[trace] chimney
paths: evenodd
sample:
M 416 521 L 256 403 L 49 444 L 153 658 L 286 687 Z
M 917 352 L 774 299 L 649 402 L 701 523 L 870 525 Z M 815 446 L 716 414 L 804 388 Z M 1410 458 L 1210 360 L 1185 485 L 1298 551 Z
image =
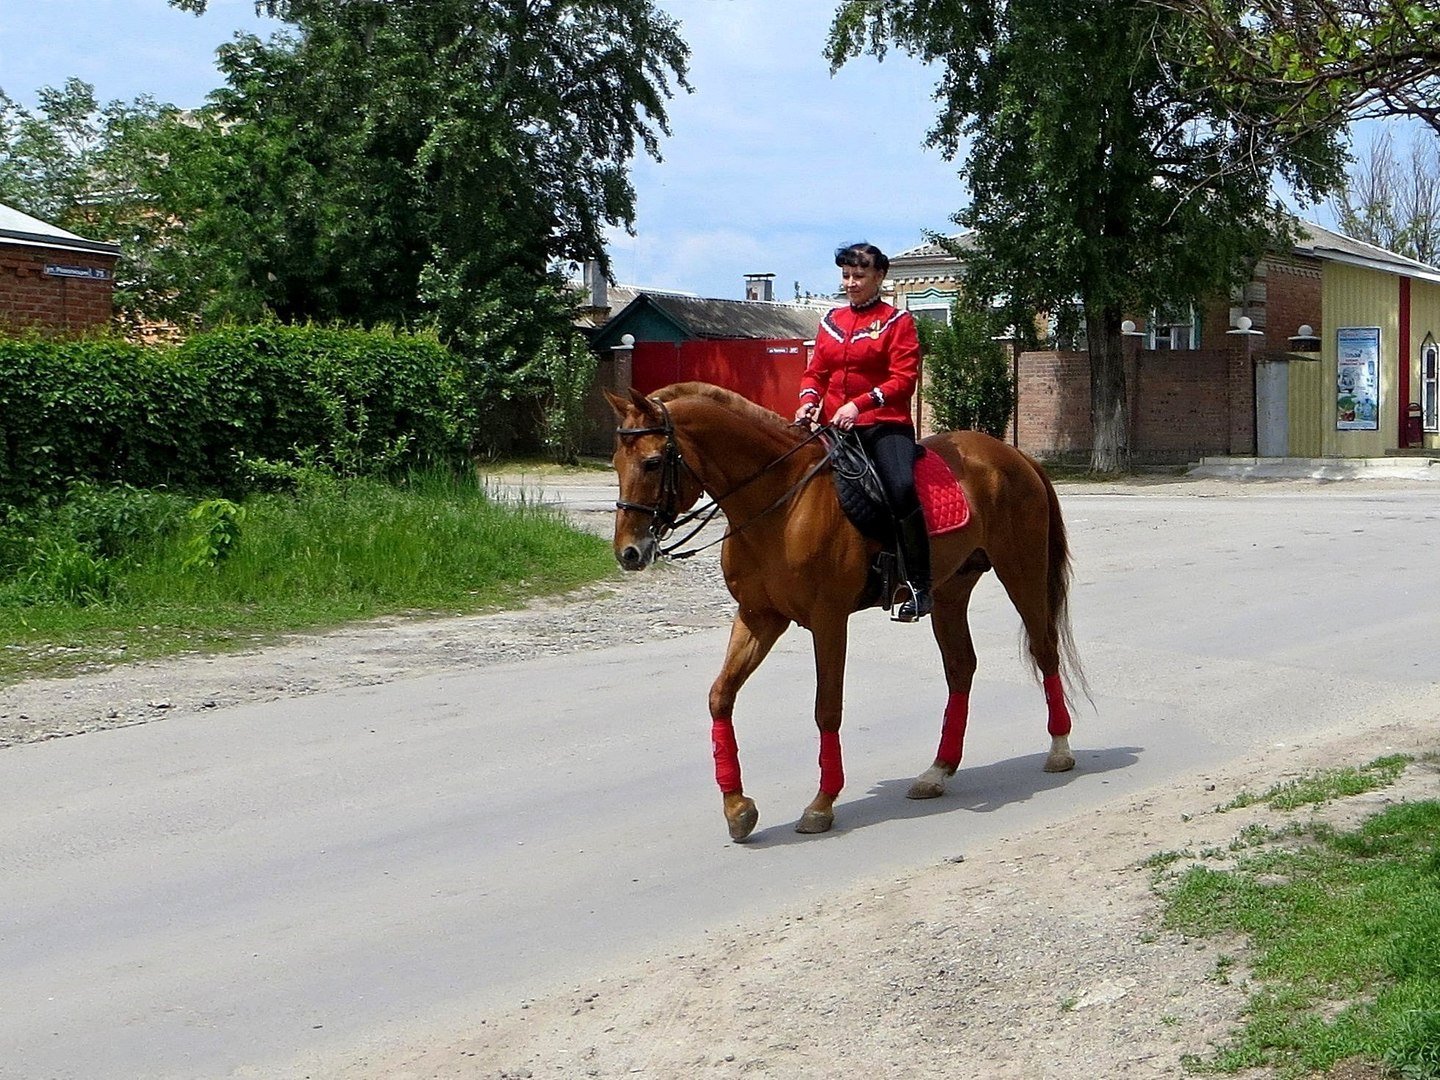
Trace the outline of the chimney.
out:
M 589 260 L 584 263 L 583 270 L 583 281 L 589 296 L 590 307 L 598 309 L 608 309 L 609 305 L 608 296 L 608 283 L 605 275 L 598 260 Z
M 745 300 L 750 301 L 759 301 L 770 302 L 774 300 L 773 289 L 775 274 L 771 273 L 753 273 L 745 275 Z

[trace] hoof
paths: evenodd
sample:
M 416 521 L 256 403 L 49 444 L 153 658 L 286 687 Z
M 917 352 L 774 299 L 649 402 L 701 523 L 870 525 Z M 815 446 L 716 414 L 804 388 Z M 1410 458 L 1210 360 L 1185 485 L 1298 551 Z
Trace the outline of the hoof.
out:
M 817 834 L 827 832 L 832 828 L 834 817 L 833 813 L 824 813 L 806 809 L 795 828 L 795 832 L 803 834 Z
M 1069 747 L 1067 736 L 1057 736 L 1052 739 L 1052 746 L 1042 770 L 1048 773 L 1054 773 L 1068 771 L 1074 768 L 1075 759 Z
M 939 766 L 931 766 L 913 782 L 906 794 L 906 798 L 916 800 L 937 798 L 944 794 L 945 788 L 945 781 L 949 775 L 953 775 L 953 770 L 947 770 Z
M 747 798 L 733 814 L 727 812 L 727 819 L 730 837 L 735 842 L 743 842 L 752 833 L 758 822 L 758 809 L 753 801 Z

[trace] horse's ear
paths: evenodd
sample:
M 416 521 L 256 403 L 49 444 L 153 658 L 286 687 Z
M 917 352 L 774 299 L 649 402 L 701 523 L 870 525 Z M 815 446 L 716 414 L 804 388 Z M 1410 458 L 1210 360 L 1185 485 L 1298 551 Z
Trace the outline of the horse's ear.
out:
M 604 396 L 619 419 L 623 420 L 629 407 L 629 403 L 623 398 L 613 393 L 607 389 L 603 389 Z
M 653 421 L 659 421 L 661 414 L 655 402 L 641 393 L 632 386 L 629 391 L 632 402 L 642 413 Z

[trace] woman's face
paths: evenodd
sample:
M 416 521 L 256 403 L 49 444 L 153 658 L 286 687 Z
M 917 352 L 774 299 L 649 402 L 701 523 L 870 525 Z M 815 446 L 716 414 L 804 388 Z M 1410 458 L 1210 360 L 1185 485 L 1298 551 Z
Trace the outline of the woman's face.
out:
M 841 266 L 842 287 L 851 305 L 863 305 L 878 296 L 884 276 L 883 272 L 873 266 Z

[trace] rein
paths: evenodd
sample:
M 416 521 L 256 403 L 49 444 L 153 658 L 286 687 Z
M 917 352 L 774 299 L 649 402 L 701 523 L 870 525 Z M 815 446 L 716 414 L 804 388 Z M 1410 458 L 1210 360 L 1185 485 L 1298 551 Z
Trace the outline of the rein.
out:
M 743 531 L 790 500 L 832 460 L 830 450 L 794 484 L 769 505 L 740 526 L 728 529 L 721 537 L 695 548 L 682 551 L 678 549 L 697 535 L 721 510 L 721 502 L 750 485 L 807 445 L 822 437 L 826 428 L 816 428 L 802 441 L 717 498 L 711 495 L 709 503 L 678 516 L 675 509 L 679 495 L 679 471 L 682 467 L 704 488 L 703 478 L 683 458 L 675 438 L 673 422 L 664 402 L 651 399 L 660 411 L 663 423 L 659 426 L 615 429 L 618 436 L 663 434 L 666 440 L 663 452 L 659 501 L 653 506 L 617 500 L 616 509 L 649 513 L 652 518 L 650 532 L 661 545 L 660 554 L 673 559 L 689 558 Z M 699 521 L 684 537 L 665 545 L 675 530 Z

